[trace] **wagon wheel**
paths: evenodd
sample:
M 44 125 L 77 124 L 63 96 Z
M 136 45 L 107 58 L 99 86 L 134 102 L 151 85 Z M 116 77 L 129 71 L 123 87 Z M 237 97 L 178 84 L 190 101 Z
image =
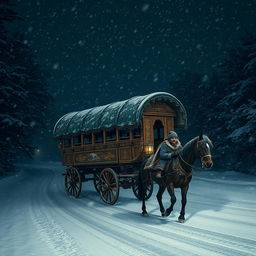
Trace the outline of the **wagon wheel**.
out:
M 150 181 L 146 188 L 146 191 L 145 200 L 148 200 L 151 196 L 153 192 L 153 181 L 151 178 Z M 132 188 L 133 192 L 137 199 L 141 200 L 141 198 L 139 194 L 138 187 L 138 182 L 136 179 L 136 181 L 132 186 Z
M 119 194 L 119 185 L 118 178 L 116 174 L 113 169 L 109 168 L 105 168 L 107 169 L 103 169 L 100 174 L 99 191 L 101 198 L 105 203 L 112 205 L 117 201 Z
M 99 188 L 100 184 L 100 175 L 97 171 L 97 173 L 94 173 L 94 180 L 93 181 L 95 189 L 99 194 L 100 192 Z
M 81 192 L 82 185 L 81 180 L 81 176 L 79 172 L 76 168 L 72 167 L 70 168 L 68 168 L 65 177 L 65 189 L 68 195 L 73 197 L 78 198 Z

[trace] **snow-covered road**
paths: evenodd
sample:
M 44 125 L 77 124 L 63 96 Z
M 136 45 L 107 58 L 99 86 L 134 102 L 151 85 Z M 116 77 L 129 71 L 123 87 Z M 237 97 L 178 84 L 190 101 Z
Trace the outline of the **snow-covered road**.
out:
M 177 201 L 172 215 L 167 218 L 160 217 L 159 208 L 155 196 L 157 189 L 155 184 L 153 196 L 147 202 L 148 217 L 141 217 L 141 203 L 136 200 L 131 190 L 121 189 L 118 202 L 113 206 L 106 205 L 101 200 L 90 182 L 84 183 L 80 199 L 69 198 L 65 193 L 61 173 L 65 169 L 58 164 L 22 165 L 23 170 L 16 175 L 0 180 L 0 256 L 25 255 L 77 255 L 119 255 L 129 255 L 133 256 L 146 255 L 256 255 L 256 177 L 241 174 L 209 172 L 201 173 L 193 177 L 188 195 L 188 201 L 186 209 L 186 221 L 183 225 L 176 221 L 180 210 L 180 197 L 179 190 L 176 191 Z M 169 198 L 166 193 L 163 199 L 165 206 L 169 205 Z

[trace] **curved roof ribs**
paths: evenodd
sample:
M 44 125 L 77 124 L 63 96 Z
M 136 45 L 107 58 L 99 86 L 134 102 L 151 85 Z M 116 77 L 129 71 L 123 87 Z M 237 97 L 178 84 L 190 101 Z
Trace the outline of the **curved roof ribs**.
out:
M 142 115 L 144 110 L 148 104 L 157 100 L 163 100 L 172 106 L 176 112 L 175 124 L 175 128 L 183 129 L 187 127 L 187 116 L 186 111 L 183 105 L 176 97 L 171 94 L 164 92 L 157 92 L 142 96 L 136 96 L 126 100 L 118 102 L 111 103 L 100 107 L 91 108 L 86 111 L 73 112 L 65 115 L 56 122 L 53 133 L 54 137 L 58 137 L 73 134 L 79 132 L 87 132 L 97 130 L 101 128 L 119 127 L 134 126 L 138 126 Z M 102 124 L 102 118 L 107 112 L 110 108 L 110 114 L 114 107 L 111 111 L 111 106 L 114 106 L 114 103 L 117 107 L 115 106 L 117 113 L 114 120 L 107 120 L 102 127 L 98 127 Z M 97 120 L 96 125 L 93 127 L 94 122 L 90 119 L 86 125 L 84 122 L 88 116 L 94 109 L 96 113 L 95 113 Z M 71 126 L 76 128 L 74 130 L 70 129 L 70 123 L 75 119 L 77 123 Z M 72 118 L 65 120 L 66 116 L 73 114 Z M 122 122 L 120 124 L 120 118 Z

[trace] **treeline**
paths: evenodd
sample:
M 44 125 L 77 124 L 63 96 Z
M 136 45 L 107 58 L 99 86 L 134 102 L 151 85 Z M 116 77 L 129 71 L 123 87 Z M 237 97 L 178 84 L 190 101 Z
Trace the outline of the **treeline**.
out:
M 170 91 L 182 100 L 188 112 L 188 130 L 181 133 L 186 141 L 197 135 L 201 131 L 207 134 L 211 134 L 212 140 L 215 146 L 213 152 L 215 167 L 225 170 L 227 169 L 256 174 L 256 165 L 255 161 L 256 157 L 256 39 L 255 35 L 248 35 L 242 38 L 238 47 L 232 49 L 228 49 L 226 57 L 218 67 L 214 69 L 210 76 L 188 72 L 184 72 L 178 75 L 170 84 Z
M 19 156 L 24 155 L 32 157 L 34 149 L 32 143 L 32 137 L 35 132 L 44 127 L 45 121 L 45 116 L 47 105 L 51 98 L 47 90 L 46 75 L 41 69 L 37 63 L 34 54 L 21 34 L 12 35 L 6 28 L 6 23 L 11 22 L 16 22 L 21 19 L 13 9 L 13 7 L 8 0 L 5 0 L 0 2 L 0 148 L 0 176 L 6 172 L 14 170 L 14 166 L 15 162 Z

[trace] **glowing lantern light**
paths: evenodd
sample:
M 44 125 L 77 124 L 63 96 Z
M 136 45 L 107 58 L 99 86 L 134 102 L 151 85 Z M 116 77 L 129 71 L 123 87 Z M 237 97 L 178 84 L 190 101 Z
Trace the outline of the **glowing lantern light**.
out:
M 148 142 L 144 147 L 144 150 L 147 155 L 150 155 L 154 153 L 154 149 L 153 144 Z

